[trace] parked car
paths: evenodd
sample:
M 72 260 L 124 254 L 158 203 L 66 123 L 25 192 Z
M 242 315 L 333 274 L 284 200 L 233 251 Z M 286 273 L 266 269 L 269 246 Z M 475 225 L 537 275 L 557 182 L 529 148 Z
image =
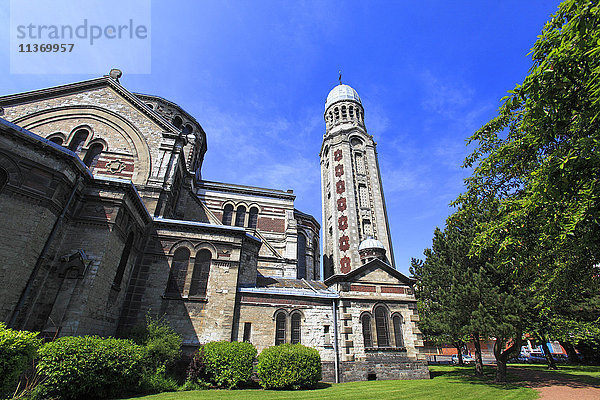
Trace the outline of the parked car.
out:
M 471 364 L 475 362 L 474 358 L 469 355 L 462 355 L 463 361 L 463 363 L 467 364 Z M 452 356 L 452 363 L 454 364 L 458 364 L 459 360 L 458 355 L 456 354 Z

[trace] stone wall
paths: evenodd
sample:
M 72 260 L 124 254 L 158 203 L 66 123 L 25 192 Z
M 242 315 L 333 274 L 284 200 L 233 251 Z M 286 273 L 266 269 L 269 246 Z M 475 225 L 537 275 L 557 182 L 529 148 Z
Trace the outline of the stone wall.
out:
M 121 332 L 142 321 L 147 313 L 157 316 L 164 316 L 182 337 L 185 346 L 197 346 L 209 341 L 222 340 L 231 340 L 234 315 L 236 292 L 240 263 L 247 269 L 252 267 L 260 242 L 247 236 L 244 229 L 206 224 L 171 220 L 155 219 L 143 256 L 133 274 L 133 278 L 127 294 L 127 300 L 121 320 Z M 206 295 L 201 297 L 189 295 L 196 254 L 203 249 L 209 250 L 212 255 Z M 188 265 L 182 292 L 178 294 L 168 294 L 166 290 L 175 250 L 183 247 L 187 248 L 191 255 Z M 256 242 L 245 246 L 245 241 Z
M 332 300 L 320 298 L 253 292 L 241 292 L 240 300 L 238 334 L 233 340 L 243 341 L 244 323 L 251 323 L 251 334 L 249 340 L 257 349 L 260 353 L 263 349 L 275 345 L 275 316 L 279 311 L 286 314 L 286 343 L 291 341 L 290 315 L 298 311 L 301 315 L 301 338 L 300 343 L 318 350 L 323 360 L 333 360 L 333 323 Z
M 408 360 L 400 355 L 396 356 L 392 355 L 373 355 L 368 361 L 344 361 L 340 362 L 340 382 L 364 381 L 369 380 L 398 380 L 421 379 L 431 379 L 426 361 L 418 361 Z M 326 382 L 335 382 L 335 364 L 332 362 L 323 362 L 322 365 L 323 376 L 322 380 Z

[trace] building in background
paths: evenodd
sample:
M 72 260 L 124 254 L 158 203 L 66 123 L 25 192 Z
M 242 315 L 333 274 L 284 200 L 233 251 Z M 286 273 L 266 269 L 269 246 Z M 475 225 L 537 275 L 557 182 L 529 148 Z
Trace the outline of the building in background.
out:
M 123 335 L 149 313 L 166 317 L 190 351 L 211 340 L 250 340 L 259 350 L 285 342 L 300 343 L 320 350 L 326 381 L 427 378 L 429 374 L 418 352 L 422 344 L 412 280 L 395 270 L 374 143 L 364 127 L 364 111 L 356 92 L 344 84 L 336 87 L 328 97 L 325 116 L 327 128 L 321 158 L 323 172 L 326 280 L 320 280 L 319 224 L 313 217 L 295 209 L 293 191 L 261 188 L 205 180 L 201 173 L 208 137 L 195 118 L 173 103 L 157 96 L 131 93 L 119 83 L 120 71 L 114 69 L 109 76 L 0 98 L 0 258 L 0 319 L 15 328 L 39 331 L 48 338 L 70 335 Z

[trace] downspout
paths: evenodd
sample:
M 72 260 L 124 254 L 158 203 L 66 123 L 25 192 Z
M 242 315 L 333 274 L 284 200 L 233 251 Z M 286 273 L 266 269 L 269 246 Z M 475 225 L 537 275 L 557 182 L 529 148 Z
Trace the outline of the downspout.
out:
M 337 310 L 337 299 L 334 298 L 332 301 L 333 318 L 334 330 L 334 352 L 335 354 L 334 363 L 335 383 L 339 383 L 339 361 L 338 338 L 338 333 Z
M 33 270 L 15 308 L 12 313 L 11 317 L 8 324 L 8 327 L 15 328 L 15 324 L 21 310 L 30 292 L 45 257 L 48 252 L 56 234 L 60 229 L 65 216 L 75 196 L 78 187 L 82 179 L 81 175 L 79 175 L 74 185 L 70 195 L 60 215 L 55 222 L 53 227 L 38 258 Z

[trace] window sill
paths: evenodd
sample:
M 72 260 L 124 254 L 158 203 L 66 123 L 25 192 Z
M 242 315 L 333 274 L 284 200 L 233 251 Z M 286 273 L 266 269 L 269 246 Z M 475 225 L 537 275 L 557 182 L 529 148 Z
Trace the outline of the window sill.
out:
M 163 293 L 162 298 L 166 300 L 176 300 L 192 302 L 206 302 L 208 301 L 207 297 L 199 296 L 181 296 L 173 294 L 164 294 Z
M 406 347 L 367 347 L 366 349 L 365 347 L 365 352 L 407 352 Z

